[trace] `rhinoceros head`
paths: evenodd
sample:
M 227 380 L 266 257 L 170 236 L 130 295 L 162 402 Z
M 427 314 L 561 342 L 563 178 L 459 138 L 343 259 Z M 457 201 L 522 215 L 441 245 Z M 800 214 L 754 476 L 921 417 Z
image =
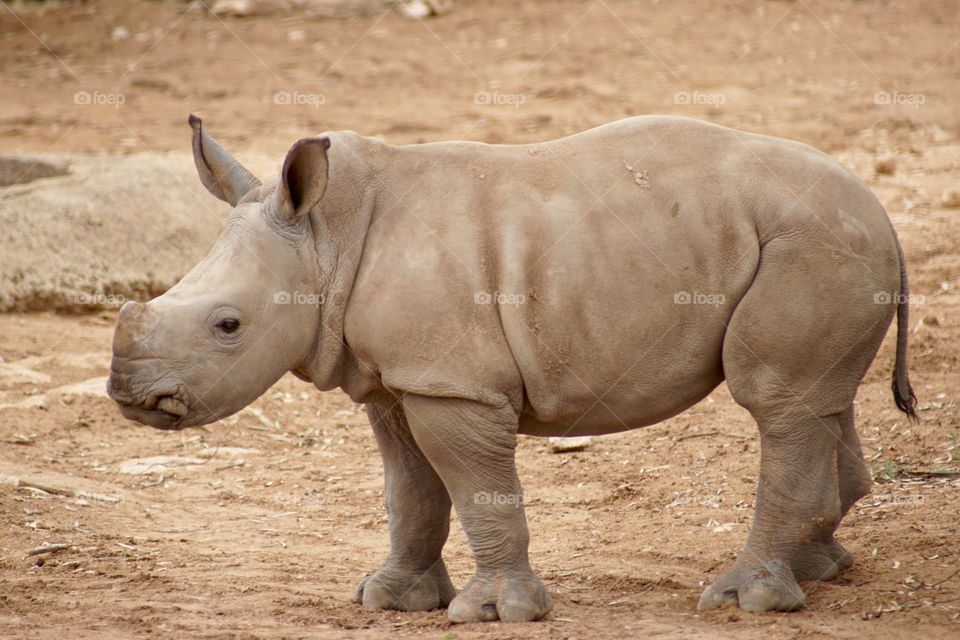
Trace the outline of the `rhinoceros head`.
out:
M 157 428 L 173 429 L 208 423 L 236 412 L 257 398 L 287 371 L 297 368 L 310 353 L 319 328 L 321 296 L 316 253 L 309 213 L 319 203 L 325 191 L 328 175 L 327 152 L 329 138 L 319 137 L 300 140 L 287 153 L 277 185 L 265 186 L 203 131 L 200 119 L 191 115 L 194 157 L 201 181 L 212 194 L 233 206 L 227 223 L 207 256 L 170 290 L 147 303 L 129 301 L 121 308 L 113 342 L 113 355 L 108 391 L 126 417 Z

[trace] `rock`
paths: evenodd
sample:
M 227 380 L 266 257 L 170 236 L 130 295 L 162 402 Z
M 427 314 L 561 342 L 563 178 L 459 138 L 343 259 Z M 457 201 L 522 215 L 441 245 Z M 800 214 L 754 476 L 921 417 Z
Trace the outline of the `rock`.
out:
M 230 207 L 212 197 L 199 182 L 189 148 L 189 129 L 185 121 L 186 150 L 169 154 L 134 154 L 123 158 L 69 154 L 15 154 L 0 159 L 0 181 L 12 184 L 0 187 L 0 227 L 4 235 L 0 252 L 0 312 L 46 310 L 79 313 L 118 309 L 126 299 L 149 299 L 168 289 L 207 253 L 221 229 Z M 243 162 L 261 177 L 275 173 L 278 158 L 244 153 Z M 38 160 L 51 170 L 34 175 L 36 179 L 26 183 L 18 167 L 31 165 Z M 70 173 L 55 170 L 68 165 Z
M 199 452 L 199 455 L 206 459 L 220 458 L 221 459 L 235 459 L 243 456 L 260 454 L 260 449 L 253 448 L 233 447 L 206 447 Z
M 287 36 L 288 41 L 292 43 L 296 43 L 303 42 L 306 36 L 305 32 L 301 30 L 295 30 L 288 33 Z
M 111 35 L 112 40 L 116 41 L 120 41 L 129 39 L 130 35 L 129 29 L 126 27 L 121 25 L 116 27 L 112 30 Z
M 259 409 L 252 406 L 248 406 L 240 411 L 239 413 L 253 416 L 263 427 L 270 430 L 276 429 L 280 426 L 269 418 Z
M 895 173 L 897 166 L 897 161 L 895 156 L 887 155 L 877 159 L 874 165 L 875 173 L 881 175 L 891 175 Z
M 448 11 L 452 3 L 447 0 L 408 0 L 402 3 L 395 0 L 216 0 L 210 10 L 217 16 L 241 17 L 245 18 L 295 12 L 301 12 L 305 16 L 311 18 L 342 18 L 372 16 L 379 15 L 386 9 L 392 6 L 411 18 L 420 18 L 442 14 Z
M 951 188 L 944 191 L 941 197 L 941 205 L 947 208 L 960 208 L 960 188 Z
M 413 19 L 420 19 L 432 16 L 439 16 L 449 11 L 451 3 L 449 1 L 433 0 L 408 0 L 400 4 L 400 11 L 407 17 Z
M 46 409 L 48 406 L 48 400 L 47 396 L 40 394 L 37 395 L 29 396 L 19 401 L 12 403 L 4 403 L 0 404 L 0 410 L 13 409 L 31 409 L 35 408 L 40 409 Z
M 79 396 L 100 397 L 107 398 L 106 387 L 107 377 L 103 376 L 86 380 L 81 382 L 58 387 L 50 391 L 51 395 L 66 397 L 70 396 L 75 397 Z
M 43 178 L 63 176 L 70 174 L 67 167 L 64 163 L 53 163 L 36 159 L 2 157 L 0 161 L 0 186 L 8 186 L 18 184 L 25 184 Z
M 23 384 L 49 384 L 52 378 L 47 374 L 30 369 L 16 363 L 0 363 L 0 388 L 7 388 Z
M 559 453 L 581 451 L 587 448 L 592 442 L 592 436 L 583 436 L 579 437 L 553 437 L 549 438 L 550 450 L 554 453 Z
M 18 365 L 29 368 L 42 368 L 53 367 L 57 369 L 73 368 L 78 369 L 100 370 L 105 372 L 109 370 L 111 358 L 111 352 L 77 352 L 57 353 L 40 356 L 31 356 L 17 361 Z
M 159 473 L 177 469 L 205 464 L 209 460 L 192 457 L 169 456 L 155 456 L 151 457 L 129 459 L 119 463 L 115 467 L 118 472 L 133 475 L 140 475 L 152 473 Z
M 261 6 L 263 5 L 253 0 L 218 0 L 211 6 L 211 11 L 218 16 L 247 17 L 255 15 L 262 15 L 270 11 Z

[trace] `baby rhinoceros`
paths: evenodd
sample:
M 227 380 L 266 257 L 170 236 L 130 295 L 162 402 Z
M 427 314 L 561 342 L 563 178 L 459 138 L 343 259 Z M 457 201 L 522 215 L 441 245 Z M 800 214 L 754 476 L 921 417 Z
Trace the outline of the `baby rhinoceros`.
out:
M 674 117 L 629 118 L 558 140 L 520 146 L 454 142 L 394 146 L 347 131 L 302 139 L 290 148 L 276 182 L 262 183 L 214 141 L 191 115 L 194 159 L 201 180 L 211 193 L 234 207 L 211 252 L 168 292 L 145 304 L 130 301 L 120 310 L 108 391 L 126 417 L 161 429 L 175 429 L 218 421 L 250 404 L 289 370 L 324 391 L 339 387 L 367 409 L 383 459 L 391 549 L 382 566 L 359 585 L 355 600 L 371 609 L 426 610 L 447 607 L 451 621 L 531 621 L 547 615 L 553 602 L 528 562 L 528 531 L 514 457 L 517 435 L 552 436 L 607 434 L 658 423 L 699 402 L 723 381 L 760 426 L 761 460 L 754 521 L 744 548 L 730 568 L 699 597 L 701 610 L 733 603 L 749 611 L 796 610 L 806 598 L 797 580 L 827 580 L 853 563 L 833 535 L 842 517 L 871 486 L 854 426 L 854 397 L 895 313 L 898 324 L 892 391 L 898 408 L 915 418 L 915 399 L 906 372 L 908 292 L 904 258 L 886 212 L 867 188 L 828 156 L 799 143 Z M 476 559 L 476 574 L 458 594 L 441 557 L 455 506 Z

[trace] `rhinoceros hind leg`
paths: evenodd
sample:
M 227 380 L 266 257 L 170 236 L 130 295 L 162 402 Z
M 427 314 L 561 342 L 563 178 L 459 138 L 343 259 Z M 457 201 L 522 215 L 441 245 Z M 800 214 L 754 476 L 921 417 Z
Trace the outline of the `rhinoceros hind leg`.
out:
M 810 549 L 809 544 L 830 537 L 840 518 L 840 502 L 837 481 L 836 451 L 840 433 L 839 415 L 821 417 L 815 426 L 804 427 L 809 418 L 798 417 L 796 423 L 786 417 L 774 422 L 761 421 L 761 466 L 754 521 L 745 546 L 732 567 L 704 592 L 697 607 L 704 609 L 735 603 L 747 611 L 793 610 L 803 605 L 804 597 L 793 569 L 798 552 Z
M 870 474 L 865 464 L 858 436 L 854 426 L 853 406 L 851 405 L 841 416 L 842 435 L 837 452 L 837 467 L 842 518 L 855 503 L 869 492 L 872 482 Z M 791 560 L 791 567 L 797 580 L 814 581 L 824 581 L 833 579 L 842 571 L 853 565 L 853 557 L 834 537 L 834 530 L 826 530 L 820 538 L 812 540 L 797 552 Z
M 797 578 L 830 577 L 851 560 L 832 537 L 844 513 L 870 487 L 853 429 L 851 408 L 859 383 L 878 350 L 894 312 L 891 305 L 876 304 L 875 291 L 898 290 L 899 275 L 891 258 L 893 243 L 870 245 L 859 259 L 836 262 L 837 237 L 829 230 L 812 227 L 803 232 L 775 234 L 762 247 L 759 267 L 753 282 L 732 314 L 723 343 L 724 372 L 731 394 L 757 421 L 760 433 L 760 470 L 754 520 L 746 543 L 733 567 L 702 595 L 701 609 L 735 601 L 748 610 L 791 610 L 804 602 Z

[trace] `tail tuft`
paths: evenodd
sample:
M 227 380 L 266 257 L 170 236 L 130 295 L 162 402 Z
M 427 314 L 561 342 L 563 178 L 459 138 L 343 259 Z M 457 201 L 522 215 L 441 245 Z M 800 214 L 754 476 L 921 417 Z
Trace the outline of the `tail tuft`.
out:
M 892 385 L 894 400 L 898 409 L 907 415 L 910 420 L 914 421 L 918 421 L 919 417 L 916 411 L 918 400 L 908 380 L 904 380 L 904 385 L 902 388 L 895 375 Z
M 910 383 L 907 368 L 908 335 L 909 323 L 909 293 L 906 264 L 902 249 L 894 232 L 894 236 L 900 264 L 900 277 L 901 283 L 899 295 L 897 302 L 897 328 L 896 357 L 891 386 L 896 406 L 913 421 L 918 421 L 919 417 L 916 411 L 917 399 Z

